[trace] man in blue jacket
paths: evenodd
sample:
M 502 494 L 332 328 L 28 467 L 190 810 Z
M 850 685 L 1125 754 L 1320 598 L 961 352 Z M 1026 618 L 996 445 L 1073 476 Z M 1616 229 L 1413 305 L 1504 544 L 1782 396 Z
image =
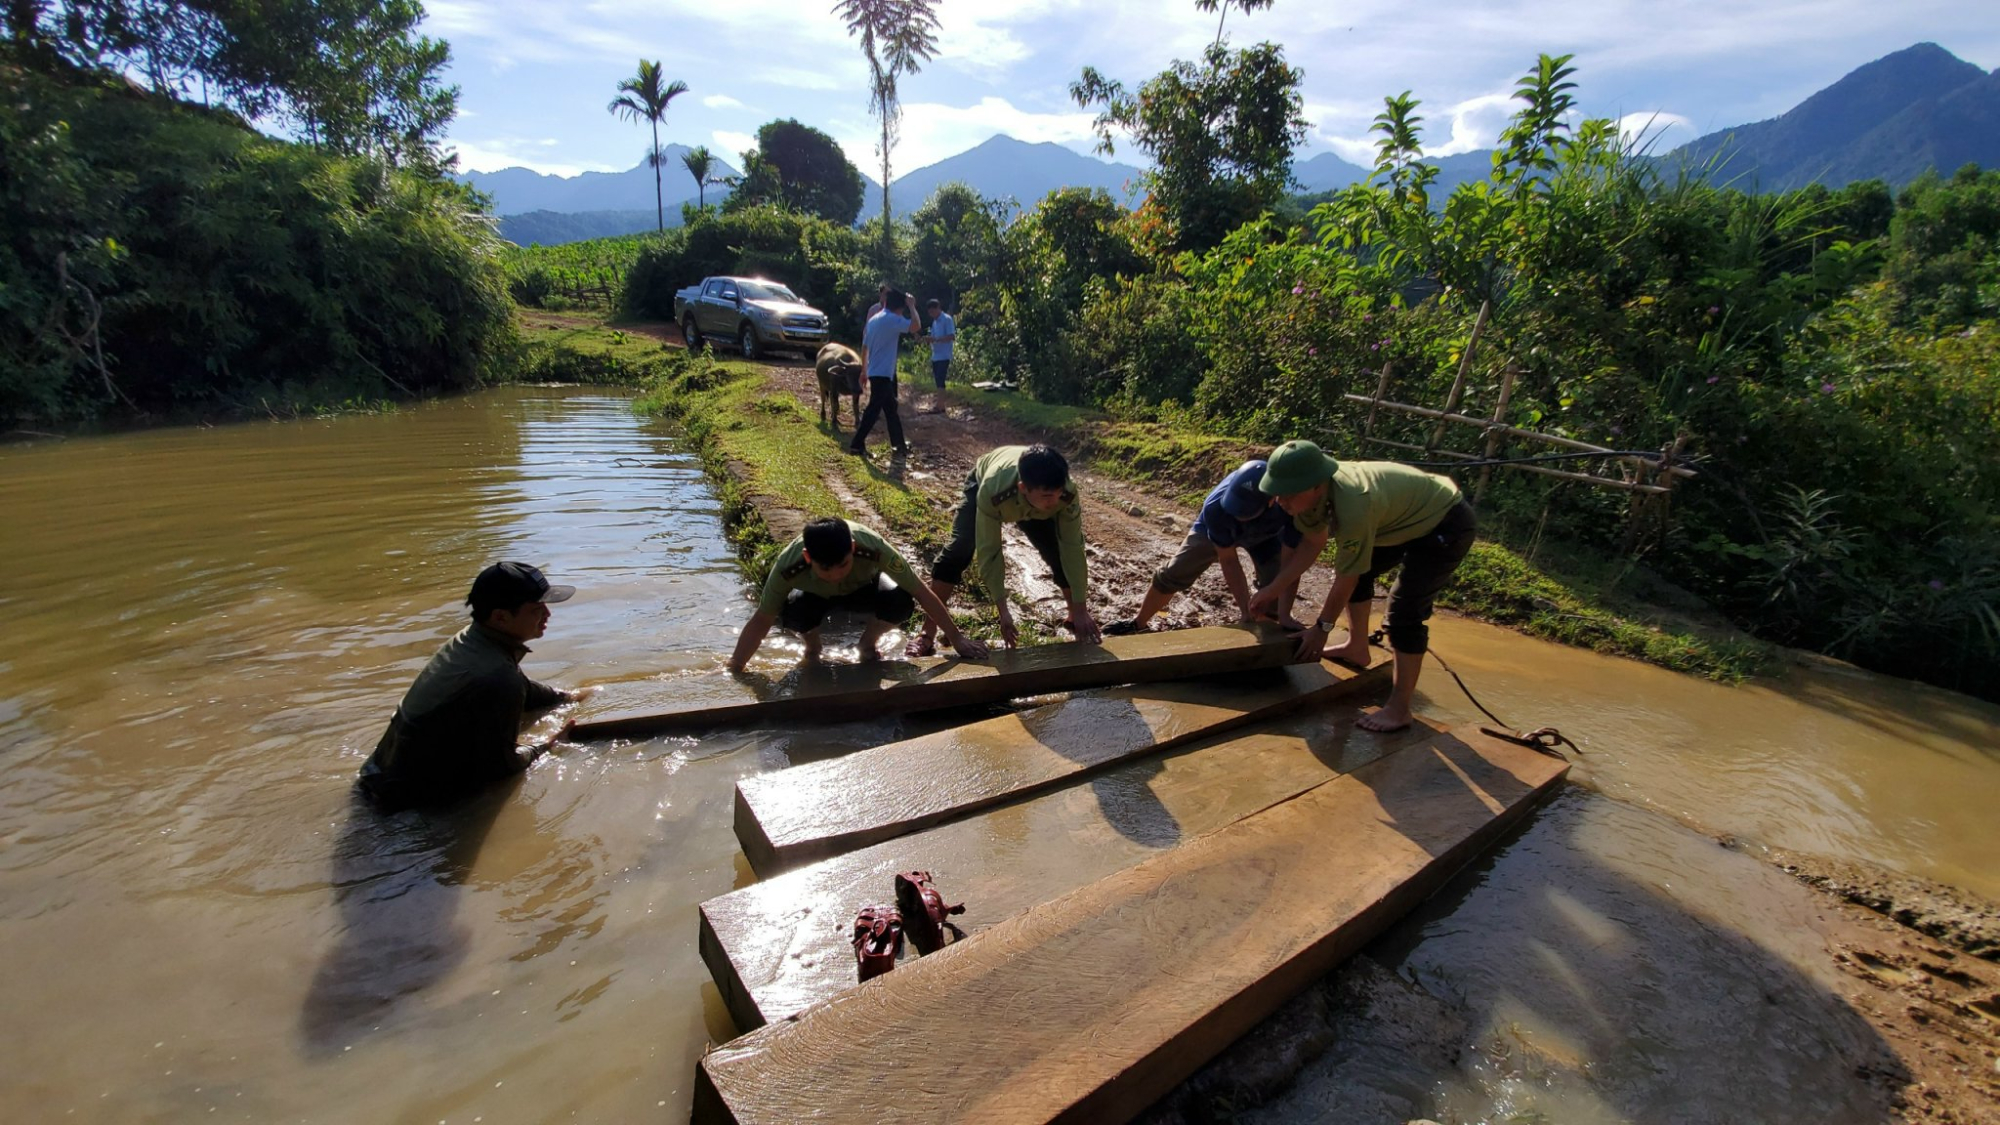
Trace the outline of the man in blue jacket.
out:
M 1103 631 L 1114 636 L 1146 631 L 1153 616 L 1165 608 L 1175 594 L 1190 589 L 1212 565 L 1220 565 L 1226 585 L 1247 623 L 1259 616 L 1251 611 L 1251 592 L 1236 552 L 1240 549 L 1250 556 L 1260 588 L 1270 583 L 1302 539 L 1290 516 L 1257 487 L 1268 469 L 1264 460 L 1249 460 L 1231 473 L 1208 494 L 1177 555 L 1157 572 L 1134 617 L 1107 625 Z M 1275 608 L 1280 618 L 1289 621 L 1290 595 Z
M 580 693 L 567 692 L 529 679 L 518 667 L 530 641 L 542 637 L 550 617 L 548 605 L 572 597 L 574 587 L 551 585 L 539 569 L 516 561 L 490 565 L 477 576 L 467 597 L 473 621 L 436 653 L 407 692 L 358 779 L 358 787 L 386 811 L 451 803 L 523 770 L 548 747 L 546 743 L 521 751 L 516 745 L 524 716 L 582 698 Z

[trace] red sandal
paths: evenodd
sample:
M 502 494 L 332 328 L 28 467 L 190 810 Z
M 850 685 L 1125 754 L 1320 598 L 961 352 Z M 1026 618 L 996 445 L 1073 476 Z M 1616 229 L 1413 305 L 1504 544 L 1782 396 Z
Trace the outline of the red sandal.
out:
M 946 905 L 941 894 L 935 888 L 929 871 L 910 871 L 895 875 L 896 894 L 902 917 L 908 920 L 910 939 L 921 955 L 933 952 L 945 945 L 944 930 L 949 928 L 955 937 L 963 937 L 962 930 L 946 921 L 948 916 L 964 914 L 964 904 Z
M 859 980 L 866 981 L 893 969 L 901 952 L 903 941 L 902 915 L 895 908 L 880 904 L 862 907 L 854 922 L 852 942 L 857 960 Z

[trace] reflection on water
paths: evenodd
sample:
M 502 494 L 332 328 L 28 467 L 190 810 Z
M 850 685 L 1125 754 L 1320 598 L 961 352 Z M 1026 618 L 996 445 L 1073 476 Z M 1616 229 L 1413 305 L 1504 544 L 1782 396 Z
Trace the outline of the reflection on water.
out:
M 538 763 L 515 788 L 437 822 L 352 807 L 347 786 L 410 679 L 462 620 L 464 587 L 486 561 L 520 557 L 579 587 L 527 662 L 536 678 L 568 684 L 664 673 L 648 690 L 696 693 L 720 666 L 749 607 L 697 465 L 601 391 L 506 390 L 376 417 L 179 430 L 0 448 L 0 518 L 9 529 L 9 581 L 0 591 L 12 642 L 0 659 L 0 1006 L 0 1099 L 10 1119 L 604 1120 L 686 1113 L 695 1058 L 726 1026 L 696 949 L 696 906 L 748 881 L 729 823 L 737 778 L 894 736 L 894 718 L 828 731 L 764 731 L 567 749 Z M 1736 934 L 1736 911 L 1687 898 L 1686 886 L 1735 886 L 1696 850 L 1660 846 L 1627 804 L 1799 850 L 1871 860 L 1999 895 L 2000 848 L 1984 798 L 1995 791 L 1994 708 L 1842 669 L 1807 671 L 1772 686 L 1733 690 L 1450 621 L 1435 641 L 1491 706 L 1517 723 L 1560 725 L 1589 751 L 1582 773 L 1601 793 L 1545 818 L 1409 944 L 1409 970 L 1444 989 L 1454 975 L 1493 1027 L 1596 1026 L 1575 982 L 1640 964 L 1576 948 L 1596 933 L 1627 944 L 1646 930 L 1660 887 L 1712 931 L 1713 942 L 1640 946 L 1678 975 L 1790 960 L 1782 926 Z M 1641 1036 L 1603 1035 L 1577 1046 L 1601 1072 L 1649 1058 L 1687 1066 L 1686 1043 L 1711 1032 L 1665 988 L 1616 1001 L 1663 1011 Z M 1436 668 L 1426 680 L 1433 713 L 1476 718 Z M 1148 846 L 1180 835 L 1174 818 L 1144 817 L 1119 827 Z M 1601 1119 L 1662 1120 L 1633 1093 Z M 1021 850 L 1064 846 L 1023 836 Z

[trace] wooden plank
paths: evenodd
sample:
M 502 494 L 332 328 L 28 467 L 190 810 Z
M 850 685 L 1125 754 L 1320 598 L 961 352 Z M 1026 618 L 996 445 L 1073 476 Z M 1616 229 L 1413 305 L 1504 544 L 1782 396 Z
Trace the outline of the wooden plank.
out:
M 950 902 L 965 901 L 966 913 L 953 920 L 968 934 L 1288 798 L 1403 745 L 1435 736 L 1420 724 L 1397 734 L 1378 735 L 1353 728 L 1357 708 L 1335 708 L 1325 712 L 1296 714 L 1105 769 L 1087 780 L 799 868 L 702 903 L 699 950 L 738 1029 L 746 1031 L 852 989 L 857 975 L 847 931 L 859 906 L 891 900 L 893 875 L 912 868 L 931 871 Z
M 1324 705 L 1387 684 L 1390 665 L 1385 661 L 1364 672 L 1328 662 L 1247 673 L 1221 681 L 1185 681 L 1112 689 L 831 759 L 745 779 L 736 786 L 735 831 L 745 856 L 760 877 L 899 836 L 1057 785 L 1123 760 L 1163 750 L 1291 711 Z
M 1396 412 L 1478 427 L 1483 431 L 1493 431 L 1521 440 L 1530 440 L 1581 451 L 1598 452 L 1614 452 L 1605 447 L 1504 425 L 1496 425 L 1487 420 L 1455 414 L 1448 414 L 1428 408 L 1382 400 L 1380 407 Z M 1691 478 L 1699 475 L 1697 470 L 1676 465 L 1662 470 L 1678 477 Z M 1656 464 L 1651 458 L 1627 457 L 1621 461 L 1635 466 Z M 1345 392 L 1342 397 L 1348 401 L 1363 404 L 1372 402 L 1367 396 Z
M 669 732 L 748 724 L 832 723 L 884 715 L 992 703 L 1014 698 L 1113 685 L 1214 675 L 1291 663 L 1297 642 L 1273 624 L 1204 627 L 1105 638 L 1101 645 L 1070 642 L 995 651 L 989 661 L 936 660 L 880 662 L 826 668 L 804 685 L 778 686 L 764 696 L 723 704 L 670 705 L 653 711 L 601 713 L 576 724 L 570 735 L 576 739 L 643 738 Z
M 719 1047 L 699 1063 L 693 1120 L 744 1125 L 814 1121 L 908 1122 L 977 1121 L 991 1125 L 1127 1121 L 1305 986 L 1330 971 L 1519 822 L 1568 770 L 1559 760 L 1467 730 L 1401 751 L 1296 798 L 1020 914 L 963 943 L 901 966 L 844 997 Z

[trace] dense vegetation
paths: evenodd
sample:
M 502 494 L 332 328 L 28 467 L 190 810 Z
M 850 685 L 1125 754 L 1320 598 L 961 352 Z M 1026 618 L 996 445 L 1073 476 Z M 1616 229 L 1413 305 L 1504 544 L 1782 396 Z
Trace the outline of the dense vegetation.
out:
M 0 420 L 19 425 L 167 415 L 266 412 L 404 397 L 471 386 L 499 369 L 513 342 L 496 240 L 472 193 L 443 180 L 436 135 L 453 113 L 457 91 L 437 81 L 448 55 L 444 45 L 413 33 L 423 8 L 412 0 L 285 0 L 255 5 L 188 0 L 17 0 L 0 11 L 0 296 Z M 245 119 L 275 122 L 298 138 L 295 144 L 259 135 Z
M 0 205 L 9 217 L 0 241 L 0 418 L 19 424 L 72 423 L 105 416 L 264 412 L 358 400 L 372 402 L 476 385 L 506 352 L 510 311 L 491 229 L 467 191 L 426 171 L 396 167 L 380 155 L 347 155 L 259 136 L 232 116 L 132 89 L 122 77 L 98 71 L 36 70 L 0 62 Z

